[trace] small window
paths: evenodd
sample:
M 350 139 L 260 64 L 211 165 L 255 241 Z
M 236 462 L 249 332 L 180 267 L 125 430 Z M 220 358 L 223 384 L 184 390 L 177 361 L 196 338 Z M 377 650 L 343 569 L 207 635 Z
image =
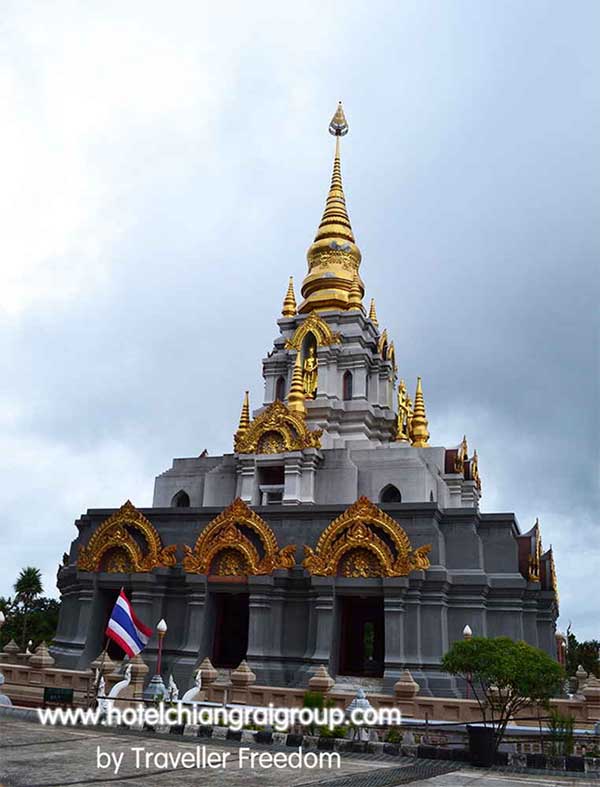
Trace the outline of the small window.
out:
M 285 379 L 282 375 L 277 379 L 276 384 L 275 395 L 275 399 L 279 401 L 284 401 L 286 388 Z
M 184 490 L 180 490 L 173 498 L 171 502 L 172 507 L 190 507 L 190 499 L 188 494 Z
M 401 503 L 401 494 L 399 490 L 394 485 L 390 484 L 385 487 L 382 491 L 380 495 L 380 503 Z
M 353 379 L 352 372 L 346 371 L 343 377 L 343 399 L 347 401 L 353 399 Z

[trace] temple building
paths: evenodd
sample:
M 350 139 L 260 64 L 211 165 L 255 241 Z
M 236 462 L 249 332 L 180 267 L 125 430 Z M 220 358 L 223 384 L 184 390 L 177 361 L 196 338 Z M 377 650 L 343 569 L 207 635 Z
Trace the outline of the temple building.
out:
M 140 619 L 153 626 L 161 617 L 169 623 L 163 651 L 164 670 L 185 682 L 206 655 L 221 670 L 233 669 L 245 658 L 262 684 L 303 687 L 316 668 L 323 664 L 338 683 L 361 683 L 387 692 L 407 667 L 425 695 L 459 696 L 462 688 L 440 668 L 442 656 L 468 625 L 475 635 L 520 638 L 554 655 L 558 601 L 552 552 L 542 550 L 539 523 L 523 535 L 513 513 L 480 513 L 482 487 L 476 450 L 471 452 L 465 437 L 449 448 L 432 443 L 422 378 L 410 383 L 400 380 L 394 342 L 379 322 L 374 300 L 366 307 L 360 253 L 347 211 L 341 175 L 340 142 L 349 129 L 340 103 L 328 129 L 335 139 L 333 173 L 322 219 L 307 255 L 308 266 L 299 304 L 290 278 L 273 345 L 262 362 L 264 401 L 252 411 L 247 392 L 240 391 L 241 410 L 230 454 L 177 459 L 155 480 L 153 508 L 138 510 L 129 501 L 116 510 L 90 509 L 76 521 L 77 534 L 57 574 L 62 601 L 59 625 L 52 652 L 62 667 L 86 667 L 102 650 L 104 628 L 118 590 L 124 587 Z M 154 637 L 143 655 L 152 668 L 157 646 Z

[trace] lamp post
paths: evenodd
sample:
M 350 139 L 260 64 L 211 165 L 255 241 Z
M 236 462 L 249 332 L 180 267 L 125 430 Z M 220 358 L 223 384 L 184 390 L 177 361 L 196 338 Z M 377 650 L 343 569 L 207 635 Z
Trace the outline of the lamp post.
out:
M 472 636 L 472 630 L 468 624 L 466 624 L 463 630 L 463 638 L 467 641 L 471 640 Z M 470 699 L 470 688 L 469 683 L 470 677 L 470 673 L 467 673 L 466 688 L 466 700 Z
M 5 682 L 5 678 L 2 672 L 0 670 L 0 706 L 11 706 L 12 702 L 8 696 L 2 693 L 2 686 Z M 2 610 L 0 610 L 0 631 L 5 622 L 6 622 L 6 618 Z
M 158 637 L 158 652 L 156 669 L 156 673 L 159 677 L 161 676 L 162 656 L 162 651 L 163 641 L 167 631 L 167 625 L 164 619 L 161 619 L 157 625 L 156 629 Z
M 152 701 L 166 701 L 168 693 L 161 676 L 162 662 L 162 657 L 163 641 L 167 631 L 167 625 L 164 619 L 161 619 L 157 625 L 156 629 L 158 640 L 158 647 L 155 673 L 143 693 L 144 699 Z

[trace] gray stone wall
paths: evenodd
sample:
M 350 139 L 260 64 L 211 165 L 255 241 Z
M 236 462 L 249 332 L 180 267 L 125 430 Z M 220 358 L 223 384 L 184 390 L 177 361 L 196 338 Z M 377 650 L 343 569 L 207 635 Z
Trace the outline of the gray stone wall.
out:
M 165 672 L 171 670 L 185 685 L 195 664 L 212 652 L 215 622 L 214 597 L 217 592 L 244 592 L 249 594 L 249 638 L 247 659 L 260 680 L 283 686 L 304 686 L 314 667 L 324 662 L 334 676 L 339 666 L 341 598 L 374 596 L 383 599 L 385 627 L 385 669 L 382 686 L 389 690 L 404 668 L 410 669 L 425 694 L 457 696 L 463 689 L 439 670 L 441 658 L 452 642 L 462 637 L 462 630 L 468 622 L 475 635 L 520 637 L 553 655 L 556 608 L 554 594 L 526 581 L 519 572 L 515 538 L 519 528 L 512 514 L 485 515 L 473 509 L 440 510 L 435 503 L 381 505 L 405 530 L 413 547 L 431 543 L 431 568 L 404 577 L 381 579 L 353 579 L 309 576 L 299 564 L 293 571 L 277 571 L 271 576 L 250 577 L 246 585 L 216 584 L 202 575 L 186 574 L 180 565 L 143 574 L 126 575 L 78 572 L 73 563 L 58 573 L 63 604 L 53 653 L 61 666 L 84 668 L 101 651 L 110 595 L 125 585 L 139 617 L 152 625 L 163 616 L 169 624 L 164 653 Z M 255 511 L 269 523 L 280 545 L 297 544 L 296 562 L 302 563 L 304 543 L 314 547 L 321 533 L 347 506 L 260 506 Z M 223 509 L 155 508 L 142 511 L 157 529 L 164 544 L 194 544 L 202 529 Z M 86 544 L 94 529 L 113 512 L 95 508 L 78 520 L 79 537 L 72 543 L 70 559 L 74 562 L 79 544 Z M 156 643 L 152 640 L 144 656 L 152 671 L 156 656 Z

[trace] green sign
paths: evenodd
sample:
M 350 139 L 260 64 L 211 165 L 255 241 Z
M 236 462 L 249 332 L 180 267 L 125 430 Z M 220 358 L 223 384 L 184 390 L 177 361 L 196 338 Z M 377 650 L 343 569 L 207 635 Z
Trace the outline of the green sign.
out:
M 71 688 L 45 687 L 43 700 L 45 704 L 49 703 L 68 704 L 72 704 L 73 700 L 74 690 Z

